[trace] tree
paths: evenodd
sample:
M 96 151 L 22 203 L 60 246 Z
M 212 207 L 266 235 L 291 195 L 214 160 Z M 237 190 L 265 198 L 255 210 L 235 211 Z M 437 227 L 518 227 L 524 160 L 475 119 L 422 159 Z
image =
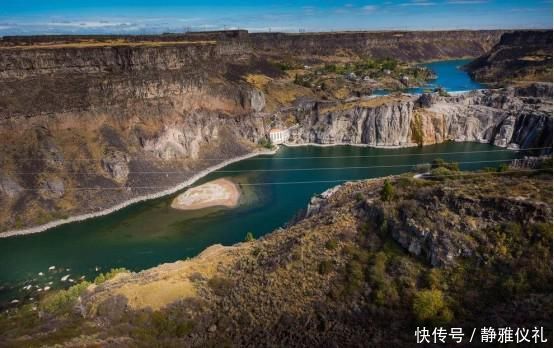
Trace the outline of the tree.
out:
M 255 240 L 255 238 L 252 232 L 248 232 L 245 237 L 245 242 L 251 242 Z
M 394 195 L 394 188 L 390 181 L 387 178 L 384 182 L 383 188 L 381 192 L 381 197 L 383 201 L 391 201 Z

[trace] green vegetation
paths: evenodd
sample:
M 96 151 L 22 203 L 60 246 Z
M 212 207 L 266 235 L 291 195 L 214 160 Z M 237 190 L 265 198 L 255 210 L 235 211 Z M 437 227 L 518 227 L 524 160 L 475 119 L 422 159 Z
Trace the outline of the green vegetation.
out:
M 108 272 L 99 274 L 94 280 L 94 283 L 98 285 L 103 283 L 108 280 L 114 278 L 117 274 L 122 273 L 128 272 L 129 271 L 124 268 L 116 268 L 112 269 Z
M 450 97 L 450 95 L 443 87 L 439 87 L 435 89 L 435 92 L 437 92 L 439 96 L 444 97 Z
M 325 275 L 331 272 L 333 265 L 332 261 L 328 260 L 324 260 L 319 264 L 318 271 L 321 275 Z
M 416 318 L 422 322 L 430 322 L 437 325 L 445 324 L 451 321 L 453 317 L 451 310 L 448 307 L 444 298 L 442 291 L 438 290 L 423 290 L 417 292 L 414 297 L 413 306 L 413 311 Z
M 394 196 L 394 188 L 391 182 L 387 179 L 385 179 L 383 187 L 381 191 L 381 199 L 384 201 L 388 202 L 392 200 Z
M 283 71 L 292 70 L 301 68 L 302 67 L 298 65 L 290 62 L 276 62 L 278 63 L 274 63 L 277 68 Z
M 258 141 L 258 145 L 267 149 L 273 149 L 273 145 L 270 139 L 263 137 Z
M 436 180 L 440 180 L 455 179 L 459 177 L 459 167 L 458 163 L 452 162 L 447 162 L 439 158 L 432 161 L 431 166 L 431 176 Z
M 336 240 L 328 240 L 325 245 L 325 248 L 328 250 L 335 250 L 337 248 L 338 244 Z
M 92 320 L 82 317 L 73 309 L 88 283 L 82 283 L 61 292 L 49 294 L 34 313 L 27 305 L 0 315 L 0 332 L 7 332 L 8 342 L 28 346 L 55 345 L 88 335 L 94 338 L 124 338 L 145 346 L 187 346 L 190 337 L 198 338 L 201 346 L 208 346 L 203 338 L 218 338 L 212 346 L 225 346 L 227 333 L 262 322 L 279 322 L 287 310 L 273 313 L 262 308 L 289 308 L 296 314 L 303 314 L 305 303 L 317 304 L 310 313 L 322 318 L 316 325 L 327 325 L 328 313 L 336 313 L 339 324 L 376 328 L 385 332 L 408 332 L 398 342 L 410 341 L 414 326 L 430 326 L 456 327 L 484 320 L 493 327 L 514 323 L 528 326 L 550 318 L 544 309 L 552 306 L 552 263 L 544 260 L 552 260 L 553 228 L 551 219 L 552 185 L 550 172 L 546 173 L 510 173 L 492 176 L 484 175 L 449 181 L 423 180 L 403 176 L 388 180 L 395 199 L 389 201 L 374 199 L 382 188 L 377 182 L 356 183 L 337 192 L 333 199 L 333 223 L 322 223 L 321 217 L 309 218 L 281 233 L 249 248 L 228 268 L 224 267 L 206 282 L 201 278 L 194 284 L 200 288 L 198 297 L 182 299 L 161 310 L 124 310 L 108 301 L 106 314 Z M 434 169 L 456 173 L 457 165 L 439 160 L 433 162 Z M 440 240 L 416 240 L 419 231 L 440 232 Z M 374 202 L 362 205 L 356 203 L 356 193 L 360 193 Z M 287 318 L 283 333 L 299 323 Z M 530 197 L 525 202 L 515 203 L 513 197 Z M 321 335 L 321 331 L 306 328 L 308 334 Z M 93 324 L 105 319 L 110 325 L 100 326 Z M 495 321 L 496 313 L 502 313 L 501 321 Z M 409 239 L 404 245 L 401 238 Z M 417 250 L 418 241 L 423 248 Z
M 442 159 L 438 158 L 438 159 L 433 160 L 431 165 L 431 169 L 445 168 L 451 171 L 459 171 L 459 166 L 457 163 L 453 162 L 447 162 Z
M 409 81 L 411 85 L 421 85 L 435 76 L 432 72 L 426 68 L 403 63 L 393 58 L 383 58 L 381 59 L 367 58 L 358 61 L 346 63 L 329 63 L 319 67 L 295 76 L 294 83 L 308 88 L 316 86 L 320 86 L 324 89 L 328 88 L 329 80 L 340 81 L 350 80 L 355 81 L 360 81 L 366 77 L 372 80 L 385 80 L 391 78 L 398 81 L 402 80 L 404 82 Z
M 251 242 L 255 240 L 255 238 L 252 232 L 248 232 L 245 237 L 244 241 L 247 242 Z
M 61 312 L 62 311 L 68 310 L 70 306 L 74 305 L 77 299 L 88 287 L 92 283 L 84 281 L 65 290 L 57 291 L 47 296 L 41 301 L 40 306 L 41 310 L 52 314 Z

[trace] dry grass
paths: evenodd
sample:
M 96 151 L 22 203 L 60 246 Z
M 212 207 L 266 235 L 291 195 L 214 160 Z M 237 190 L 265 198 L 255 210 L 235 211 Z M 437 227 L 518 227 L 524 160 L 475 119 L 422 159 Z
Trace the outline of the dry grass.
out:
M 362 108 L 373 108 L 388 104 L 395 103 L 399 103 L 408 100 L 412 97 L 402 96 L 385 96 L 381 97 L 378 97 L 365 100 L 360 100 L 349 102 L 331 105 L 321 107 L 324 112 L 331 112 L 349 110 L 357 107 Z
M 162 308 L 176 301 L 197 296 L 199 286 L 201 286 L 208 280 L 219 274 L 221 265 L 231 265 L 236 258 L 244 252 L 248 252 L 250 244 L 243 244 L 238 246 L 228 247 L 220 245 L 215 245 L 208 248 L 197 257 L 193 259 L 162 265 L 137 274 L 121 274 L 106 282 L 108 290 L 103 290 L 97 287 L 91 298 L 94 303 L 98 304 L 108 297 L 123 295 L 128 299 L 128 305 L 133 309 L 140 309 L 149 307 L 155 310 Z
M 261 74 L 248 74 L 246 77 L 246 81 L 253 86 L 259 89 L 264 89 L 272 80 L 271 78 L 265 75 Z

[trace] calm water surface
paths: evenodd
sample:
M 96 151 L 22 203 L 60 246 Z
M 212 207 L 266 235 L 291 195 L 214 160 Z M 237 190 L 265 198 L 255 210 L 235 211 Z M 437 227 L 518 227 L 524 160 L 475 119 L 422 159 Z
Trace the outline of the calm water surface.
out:
M 0 239 L 0 303 L 36 295 L 36 290 L 22 290 L 24 286 L 31 284 L 43 287 L 52 281 L 52 288 L 68 286 L 67 282 L 61 283 L 60 278 L 67 274 L 76 280 L 83 276 L 89 279 L 114 267 L 123 267 L 136 271 L 160 264 L 194 256 L 210 245 L 218 243 L 230 245 L 243 240 L 248 231 L 259 237 L 283 225 L 301 209 L 306 206 L 311 196 L 337 184 L 333 183 L 312 183 L 308 184 L 243 186 L 242 204 L 235 209 L 212 208 L 194 212 L 173 210 L 170 206 L 173 196 L 136 204 L 107 216 L 61 226 L 45 232 L 31 235 Z M 415 164 L 429 162 L 438 157 L 451 161 L 485 161 L 508 160 L 518 155 L 514 152 L 506 151 L 457 154 L 435 154 L 457 152 L 502 150 L 491 145 L 474 143 L 445 143 L 421 148 L 391 149 L 380 149 L 348 146 L 283 148 L 274 156 L 261 156 L 232 164 L 203 178 L 197 185 L 221 177 L 228 177 L 239 183 L 267 183 L 301 181 L 348 180 L 378 177 L 410 171 Z M 460 168 L 469 170 L 490 166 L 498 166 L 498 162 L 461 164 Z M 280 171 L 286 169 L 392 166 L 403 166 L 357 169 L 329 169 Z M 56 266 L 56 271 L 48 271 L 48 266 Z
M 437 75 L 437 79 L 431 81 L 426 85 L 421 87 L 409 88 L 404 91 L 407 93 L 419 94 L 427 90 L 433 90 L 438 87 L 441 87 L 449 92 L 456 92 L 467 91 L 485 88 L 483 85 L 473 80 L 461 67 L 471 62 L 471 59 L 462 59 L 458 60 L 452 60 L 440 61 L 424 64 L 422 65 L 430 69 Z M 390 92 L 384 90 L 380 90 L 375 92 L 376 95 L 385 95 Z

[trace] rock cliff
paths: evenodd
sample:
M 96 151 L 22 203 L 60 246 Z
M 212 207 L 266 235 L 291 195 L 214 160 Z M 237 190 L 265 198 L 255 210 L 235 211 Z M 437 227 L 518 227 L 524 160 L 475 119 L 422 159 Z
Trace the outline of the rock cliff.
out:
M 508 92 L 481 92 L 467 97 L 435 98 L 432 105 L 422 106 L 418 99 L 407 97 L 378 98 L 373 101 L 303 102 L 309 91 L 299 85 L 290 96 L 291 85 L 280 81 L 286 73 L 267 60 L 288 48 L 301 57 L 319 60 L 322 55 L 334 56 L 343 47 L 356 55 L 393 56 L 408 60 L 450 58 L 480 54 L 493 45 L 500 35 L 499 31 L 437 32 L 307 34 L 303 35 L 238 34 L 227 38 L 220 35 L 119 38 L 10 38 L 0 42 L 0 149 L 0 230 L 19 229 L 79 214 L 95 212 L 178 184 L 207 168 L 228 159 L 251 153 L 272 126 L 297 124 L 290 140 L 293 144 L 317 143 L 326 144 L 347 143 L 377 146 L 404 146 L 454 140 L 485 141 L 504 146 L 512 143 L 525 147 L 552 143 L 547 131 L 553 122 L 547 114 L 551 103 L 542 106 L 550 87 L 542 86 Z M 265 96 L 254 76 L 273 81 L 271 93 Z M 266 101 L 277 113 L 269 115 Z M 495 100 L 506 98 L 504 104 Z
M 296 116 L 297 125 L 291 129 L 290 143 L 295 144 L 335 144 L 344 143 L 386 147 L 391 146 L 406 146 L 432 144 L 450 140 L 484 142 L 504 147 L 552 147 L 552 103 L 551 84 L 537 84 L 532 86 L 511 88 L 503 90 L 482 90 L 456 96 L 442 97 L 436 94 L 417 97 L 391 97 L 353 103 L 342 103 L 328 104 L 308 103 L 298 109 Z
M 478 31 L 418 31 L 411 32 L 401 31 L 379 32 L 350 32 L 289 34 L 283 33 L 258 33 L 250 34 L 250 39 L 256 51 L 269 56 L 282 56 L 284 51 L 291 57 L 319 57 L 332 56 L 339 57 L 356 56 L 380 58 L 392 57 L 405 61 L 421 61 L 462 57 L 473 57 L 481 55 L 488 51 L 499 41 L 500 37 L 505 31 L 497 30 L 482 30 Z

